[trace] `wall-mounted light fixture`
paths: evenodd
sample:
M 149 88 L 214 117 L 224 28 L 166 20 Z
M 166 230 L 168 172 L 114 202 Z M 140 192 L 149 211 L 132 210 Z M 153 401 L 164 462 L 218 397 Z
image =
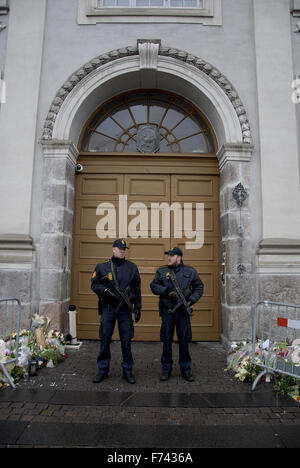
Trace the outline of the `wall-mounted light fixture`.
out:
M 247 199 L 248 195 L 244 187 L 240 182 L 238 185 L 236 185 L 233 191 L 233 197 L 240 208 L 241 208 L 245 200 Z

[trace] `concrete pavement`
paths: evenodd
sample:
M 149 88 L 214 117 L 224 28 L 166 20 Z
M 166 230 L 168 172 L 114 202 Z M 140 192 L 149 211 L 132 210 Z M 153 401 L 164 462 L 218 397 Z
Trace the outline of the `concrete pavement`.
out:
M 23 380 L 16 390 L 8 389 L 0 390 L 0 447 L 73 447 L 130 448 L 195 449 L 205 447 L 300 447 L 300 405 L 289 397 L 275 397 L 272 384 L 262 383 L 252 394 L 250 385 L 237 381 L 231 372 L 226 372 L 226 352 L 220 343 L 191 343 L 190 349 L 193 360 L 192 367 L 195 382 L 189 383 L 181 378 L 178 363 L 178 345 L 174 344 L 174 364 L 172 376 L 168 382 L 160 382 L 159 377 L 161 370 L 160 360 L 162 344 L 134 342 L 132 348 L 135 361 L 134 372 L 137 382 L 132 386 L 122 379 L 120 342 L 113 342 L 111 346 L 112 357 L 110 377 L 98 385 L 91 382 L 97 370 L 96 361 L 99 345 L 97 341 L 84 341 L 80 350 L 70 350 L 68 359 L 53 369 L 49 368 L 41 369 L 37 377 Z

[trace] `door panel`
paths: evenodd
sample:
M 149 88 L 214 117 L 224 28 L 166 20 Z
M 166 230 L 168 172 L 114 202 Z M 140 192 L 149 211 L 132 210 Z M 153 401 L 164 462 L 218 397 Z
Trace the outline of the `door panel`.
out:
M 193 340 L 210 340 L 219 339 L 220 329 L 219 266 L 219 180 L 218 176 L 200 175 L 173 175 L 171 178 L 171 202 L 178 201 L 182 203 L 193 203 L 192 208 L 192 228 L 196 230 L 196 203 L 204 203 L 204 240 L 203 247 L 197 250 L 187 249 L 185 243 L 192 240 L 184 237 L 184 231 L 182 239 L 171 238 L 171 245 L 178 245 L 183 251 L 183 255 L 184 263 L 194 267 L 198 272 L 201 279 L 204 284 L 204 295 L 194 307 L 194 314 L 192 318 Z
M 136 216 L 139 216 L 140 203 L 146 207 L 145 214 L 147 221 L 147 228 L 143 230 L 141 225 L 136 226 L 136 231 L 140 231 L 145 238 L 132 238 L 132 233 L 128 232 L 128 240 L 130 249 L 128 259 L 134 262 L 138 266 L 141 278 L 142 304 L 142 319 L 135 327 L 135 339 L 140 340 L 155 340 L 159 339 L 160 325 L 160 320 L 158 312 L 158 297 L 154 296 L 150 289 L 150 284 L 153 279 L 157 267 L 165 262 L 164 252 L 169 249 L 170 243 L 170 239 L 163 239 L 161 235 L 161 228 L 158 232 L 158 238 L 151 238 L 152 219 L 151 216 L 151 203 L 170 203 L 170 176 L 153 174 L 149 175 L 139 174 L 128 174 L 124 176 L 124 186 L 125 192 L 128 196 L 128 209 L 131 205 L 133 214 L 128 216 L 128 230 L 130 230 L 130 226 Z
M 129 248 L 126 254 L 127 259 L 137 264 L 141 277 L 142 300 L 143 304 L 141 321 L 135 325 L 135 340 L 159 340 L 160 320 L 158 309 L 158 298 L 151 293 L 150 284 L 158 267 L 167 263 L 165 251 L 176 245 L 183 250 L 185 263 L 196 268 L 205 286 L 204 296 L 194 307 L 194 315 L 192 319 L 193 340 L 218 340 L 220 334 L 219 285 L 219 177 L 216 173 L 217 161 L 212 169 L 210 175 L 206 164 L 203 176 L 201 172 L 201 164 L 195 168 L 184 167 L 181 159 L 169 161 L 169 175 L 163 165 L 163 174 L 157 174 L 159 159 L 154 157 L 152 166 L 149 161 L 146 173 L 142 163 L 125 167 L 125 161 L 122 159 L 122 173 L 116 173 L 116 162 L 111 166 L 112 172 L 108 171 L 108 161 L 105 162 L 105 174 L 101 170 L 101 157 L 95 155 L 92 166 L 80 159 L 85 171 L 76 175 L 76 185 L 73 244 L 71 301 L 76 305 L 78 312 L 77 336 L 82 339 L 98 339 L 99 319 L 97 312 L 97 298 L 90 288 L 90 280 L 96 264 L 105 261 L 111 257 L 112 238 L 99 239 L 96 232 L 97 223 L 107 212 L 97 212 L 100 203 L 106 203 L 115 208 L 115 219 L 116 237 L 126 237 Z M 194 250 L 186 249 L 185 242 L 194 240 L 185 238 L 184 213 L 184 203 L 192 204 L 192 229 L 196 227 L 196 203 L 204 203 L 204 243 L 201 249 Z M 161 214 L 157 216 L 157 204 L 164 204 L 168 208 L 174 203 L 179 203 L 182 211 L 182 238 L 175 238 L 174 221 L 174 214 L 171 208 L 170 214 L 169 237 L 163 238 L 163 219 Z M 119 236 L 120 216 L 124 219 L 124 228 L 128 229 L 127 236 Z M 127 205 L 119 203 L 119 195 L 127 195 Z M 118 339 L 118 332 L 116 327 L 113 339 Z M 190 172 L 186 174 L 178 174 L 178 166 L 182 172 Z M 151 173 L 151 167 L 155 167 L 155 173 Z M 160 224 L 154 227 L 154 220 Z M 115 234 L 112 229 L 109 234 Z

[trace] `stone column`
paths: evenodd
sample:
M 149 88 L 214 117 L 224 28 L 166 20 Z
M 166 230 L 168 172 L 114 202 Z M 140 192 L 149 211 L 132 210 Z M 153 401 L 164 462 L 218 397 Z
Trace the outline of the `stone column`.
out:
M 221 285 L 222 325 L 222 333 L 221 337 L 224 344 L 236 340 L 244 339 L 251 336 L 252 330 L 252 309 L 253 293 L 252 282 L 253 276 L 251 244 L 250 239 L 250 215 L 249 200 L 250 196 L 249 175 L 250 163 L 253 147 L 249 144 L 238 143 L 236 144 L 224 144 L 217 154 L 220 168 L 220 194 L 221 240 L 222 263 L 224 263 L 222 270 Z M 235 189 L 243 189 L 246 197 L 240 208 L 233 193 Z
M 52 326 L 56 326 L 63 330 L 67 327 L 68 316 L 67 312 L 70 298 L 70 284 L 72 241 L 72 230 L 74 203 L 74 191 L 75 169 L 78 152 L 72 143 L 64 141 L 42 141 L 44 156 L 43 193 L 43 203 L 41 225 L 40 268 L 40 313 L 51 318 Z

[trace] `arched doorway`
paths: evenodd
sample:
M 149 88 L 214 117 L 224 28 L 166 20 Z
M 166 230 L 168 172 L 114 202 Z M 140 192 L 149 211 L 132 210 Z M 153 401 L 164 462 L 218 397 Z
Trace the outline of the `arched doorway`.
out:
M 225 343 L 247 336 L 251 325 L 252 304 L 248 294 L 253 261 L 249 247 L 251 210 L 250 205 L 243 208 L 243 218 L 247 223 L 247 230 L 243 231 L 245 241 L 241 242 L 239 229 L 240 215 L 239 207 L 232 201 L 233 188 L 242 183 L 251 198 L 251 188 L 249 184 L 250 165 L 254 148 L 251 143 L 252 135 L 246 110 L 234 86 L 222 72 L 203 59 L 173 48 L 162 46 L 148 69 L 142 61 L 138 47 L 130 46 L 100 55 L 85 64 L 67 79 L 58 91 L 50 106 L 44 125 L 41 143 L 43 148 L 43 193 L 41 215 L 41 235 L 39 265 L 40 294 L 39 307 L 40 312 L 50 317 L 54 325 L 65 330 L 68 326 L 68 308 L 70 303 L 72 250 L 75 245 L 73 226 L 75 182 L 79 180 L 75 174 L 75 167 L 77 163 L 79 139 L 82 130 L 96 108 L 119 94 L 137 89 L 158 89 L 174 93 L 185 98 L 203 112 L 210 123 L 217 140 L 216 154 L 220 173 L 220 214 L 222 261 L 222 282 L 221 287 L 222 327 L 221 340 Z M 153 158 L 154 168 L 159 155 L 161 163 L 157 174 L 162 167 L 171 168 L 170 158 L 179 162 L 179 174 L 186 170 L 188 159 L 191 167 L 197 167 L 196 160 L 204 160 L 204 154 L 190 153 L 185 159 L 181 153 L 144 155 L 144 160 Z M 126 158 L 131 167 L 141 166 L 140 153 L 126 153 L 106 154 L 108 165 L 112 166 L 112 159 L 117 172 Z M 149 165 L 145 163 L 144 171 L 148 174 Z M 215 154 L 208 159 L 210 165 Z M 110 255 L 110 247 L 104 255 Z M 87 275 L 88 284 L 91 278 Z M 193 175 L 198 173 L 191 170 Z
M 76 174 L 73 240 L 71 301 L 76 304 L 78 312 L 78 338 L 98 339 L 99 319 L 97 313 L 97 299 L 90 289 L 90 278 L 96 264 L 110 257 L 113 237 L 126 237 L 129 247 L 127 258 L 137 264 L 141 275 L 143 302 L 142 319 L 135 329 L 135 340 L 158 340 L 160 324 L 158 309 L 158 298 L 152 295 L 149 286 L 157 268 L 166 262 L 164 252 L 177 244 L 184 251 L 184 261 L 197 269 L 205 286 L 204 296 L 196 306 L 192 323 L 194 340 L 219 340 L 220 333 L 219 260 L 219 172 L 216 154 L 216 139 L 207 118 L 188 101 L 175 94 L 157 90 L 143 90 L 121 94 L 100 106 L 87 121 L 80 138 L 78 163 L 84 169 Z M 204 241 L 197 238 L 198 209 L 204 206 Z M 113 216 L 109 222 L 108 212 Z

